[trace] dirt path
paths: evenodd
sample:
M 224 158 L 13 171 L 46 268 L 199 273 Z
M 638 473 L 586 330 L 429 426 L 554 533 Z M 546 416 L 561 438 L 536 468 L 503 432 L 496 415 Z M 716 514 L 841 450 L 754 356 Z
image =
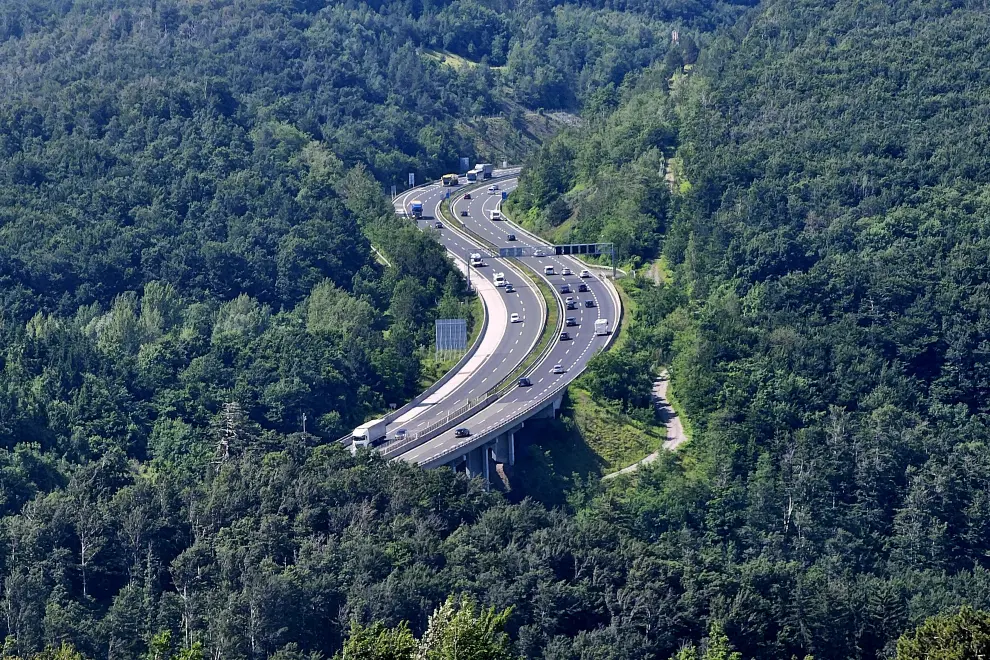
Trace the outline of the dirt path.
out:
M 653 387 L 653 394 L 654 404 L 661 422 L 666 426 L 667 439 L 663 444 L 663 451 L 674 451 L 687 440 L 681 421 L 667 399 L 666 394 L 669 383 L 669 375 L 667 371 L 663 371 Z M 640 465 L 648 464 L 656 460 L 660 454 L 660 449 L 641 460 L 616 472 L 604 476 L 603 479 L 609 479 L 622 474 L 626 474 L 636 471 Z

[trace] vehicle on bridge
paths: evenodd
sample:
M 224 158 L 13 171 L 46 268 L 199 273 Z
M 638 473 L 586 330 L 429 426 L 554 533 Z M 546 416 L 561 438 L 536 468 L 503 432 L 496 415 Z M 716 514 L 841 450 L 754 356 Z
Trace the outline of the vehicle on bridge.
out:
M 544 251 L 541 249 L 538 249 L 534 250 L 533 255 L 535 257 L 542 257 L 546 256 Z
M 423 202 L 419 200 L 414 200 L 411 202 L 410 209 L 413 217 L 420 220 L 423 216 Z
M 387 422 L 383 419 L 375 419 L 367 422 L 355 428 L 352 433 L 352 451 L 356 451 L 357 447 L 367 447 L 378 441 L 384 439 L 386 435 Z
M 595 321 L 595 334 L 599 336 L 609 335 L 608 324 L 608 319 L 599 319 Z
M 456 429 L 454 434 L 456 438 L 460 438 L 469 437 L 471 434 L 469 429 L 465 427 L 461 427 Z
M 459 181 L 459 176 L 456 174 L 446 174 L 442 176 L 442 184 L 445 186 L 454 186 L 458 185 Z

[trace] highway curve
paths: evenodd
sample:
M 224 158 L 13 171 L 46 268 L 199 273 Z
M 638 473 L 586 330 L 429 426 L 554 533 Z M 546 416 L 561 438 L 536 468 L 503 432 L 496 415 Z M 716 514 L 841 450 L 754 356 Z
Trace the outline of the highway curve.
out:
M 412 435 L 443 419 L 451 412 L 465 405 L 468 401 L 482 396 L 523 361 L 539 338 L 545 313 L 545 304 L 541 294 L 522 278 L 513 275 L 508 268 L 495 268 L 491 259 L 486 259 L 487 266 L 471 270 L 471 281 L 485 300 L 489 318 L 488 328 L 479 350 L 457 375 L 421 403 L 387 426 L 387 437 L 391 439 L 397 429 L 402 428 Z M 478 251 L 478 247 L 441 221 L 445 228 L 436 231 L 433 224 L 439 219 L 439 205 L 449 190 L 454 197 L 458 190 L 434 185 L 414 189 L 397 198 L 396 207 L 410 213 L 410 203 L 416 198 L 424 203 L 424 218 L 417 223 L 424 230 L 434 232 L 439 242 L 457 258 L 459 267 L 464 271 L 469 254 Z M 462 201 L 460 208 L 468 209 L 470 214 L 481 215 L 483 204 L 489 203 L 489 197 L 479 195 L 478 199 Z M 515 292 L 508 294 L 493 284 L 494 274 L 498 270 L 506 271 L 506 277 L 513 285 Z M 509 323 L 511 313 L 519 314 L 521 322 Z
M 524 257 L 519 260 L 531 269 L 533 277 L 541 277 L 551 285 L 562 307 L 564 298 L 570 296 L 580 301 L 576 309 L 562 311 L 564 317 L 573 317 L 577 325 L 565 328 L 572 339 L 564 341 L 556 341 L 551 352 L 532 369 L 532 387 L 518 387 L 459 426 L 468 427 L 473 437 L 498 427 L 528 410 L 537 409 L 581 373 L 591 358 L 607 343 L 608 336 L 595 336 L 594 321 L 600 318 L 607 319 L 611 330 L 618 314 L 617 303 L 605 282 L 596 276 L 579 278 L 583 266 L 575 258 L 553 255 L 548 245 L 534 236 L 528 236 L 506 221 L 491 221 L 491 211 L 500 204 L 500 195 L 481 193 L 481 214 L 476 211 L 479 199 L 475 199 L 469 217 L 460 219 L 473 231 L 498 247 L 527 246 L 544 249 L 550 257 Z M 399 456 L 404 460 L 430 467 L 446 462 L 445 456 L 456 454 L 459 447 L 471 444 L 472 438 L 455 438 L 451 430 Z M 574 293 L 560 294 L 560 286 L 567 283 Z M 499 184 L 505 189 L 514 189 L 515 179 Z M 543 275 L 545 266 L 554 266 L 555 275 Z M 558 363 L 565 373 L 553 375 L 552 367 Z M 578 287 L 583 282 L 588 286 L 589 292 L 577 293 Z M 586 307 L 583 302 L 589 299 L 595 302 L 593 307 Z M 517 241 L 507 241 L 507 234 L 515 234 Z M 564 268 L 570 268 L 571 274 L 566 276 L 561 274 Z

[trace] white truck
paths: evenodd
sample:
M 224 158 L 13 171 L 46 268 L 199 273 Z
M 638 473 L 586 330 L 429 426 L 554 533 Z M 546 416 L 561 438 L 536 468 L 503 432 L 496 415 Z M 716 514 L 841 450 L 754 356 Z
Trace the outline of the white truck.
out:
M 353 430 L 352 435 L 352 452 L 356 452 L 357 448 L 362 447 L 367 447 L 384 438 L 386 433 L 387 422 L 383 419 L 376 419 L 364 423 Z
M 495 286 L 500 287 L 505 286 L 506 282 L 504 272 L 497 272 L 494 276 L 494 282 Z
M 494 221 L 499 221 L 502 219 L 500 210 L 499 209 L 495 209 L 491 211 L 491 220 Z
M 475 170 L 478 179 L 488 179 L 492 178 L 493 174 L 493 165 L 486 163 L 480 163 L 475 165 Z
M 608 324 L 608 319 L 601 318 L 595 321 L 595 334 L 599 336 L 609 335 Z

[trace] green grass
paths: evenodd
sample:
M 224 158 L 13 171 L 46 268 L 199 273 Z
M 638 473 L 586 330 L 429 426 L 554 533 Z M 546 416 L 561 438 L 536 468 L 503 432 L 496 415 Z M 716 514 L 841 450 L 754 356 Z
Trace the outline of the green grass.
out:
M 528 278 L 534 282 L 542 295 L 547 313 L 547 317 L 541 335 L 534 348 L 513 372 L 512 372 L 496 386 L 509 386 L 538 360 L 550 342 L 555 341 L 560 316 L 559 307 L 556 302 L 553 291 L 538 275 L 532 275 Z M 459 229 L 476 241 L 492 250 L 497 251 L 497 247 L 472 231 L 457 218 L 450 213 L 448 200 L 441 203 L 440 212 L 445 221 L 458 225 Z M 523 272 L 528 270 L 521 262 L 513 258 L 506 259 Z M 475 188 L 467 188 L 464 190 L 472 190 Z M 484 184 L 476 187 L 481 188 Z
M 629 340 L 629 334 L 628 329 L 633 318 L 635 318 L 637 310 L 637 304 L 631 297 L 622 285 L 619 279 L 613 281 L 616 287 L 622 306 L 622 316 L 619 322 L 613 330 L 613 332 L 618 334 L 608 349 L 613 351 L 620 350 Z
M 510 385 L 535 363 L 542 355 L 550 343 L 556 339 L 560 317 L 559 308 L 554 299 L 554 295 L 547 284 L 536 276 L 533 280 L 542 294 L 547 311 L 547 317 L 541 335 L 534 348 L 520 364 L 503 382 Z M 515 259 L 511 259 L 519 269 L 524 268 Z
M 595 401 L 587 391 L 571 384 L 556 420 L 530 420 L 516 436 L 517 446 L 526 448 L 519 453 L 511 482 L 513 499 L 531 497 L 550 506 L 564 505 L 587 484 L 596 483 L 605 475 L 634 463 L 660 448 L 666 437 L 665 428 L 655 424 L 644 424 L 607 405 Z

